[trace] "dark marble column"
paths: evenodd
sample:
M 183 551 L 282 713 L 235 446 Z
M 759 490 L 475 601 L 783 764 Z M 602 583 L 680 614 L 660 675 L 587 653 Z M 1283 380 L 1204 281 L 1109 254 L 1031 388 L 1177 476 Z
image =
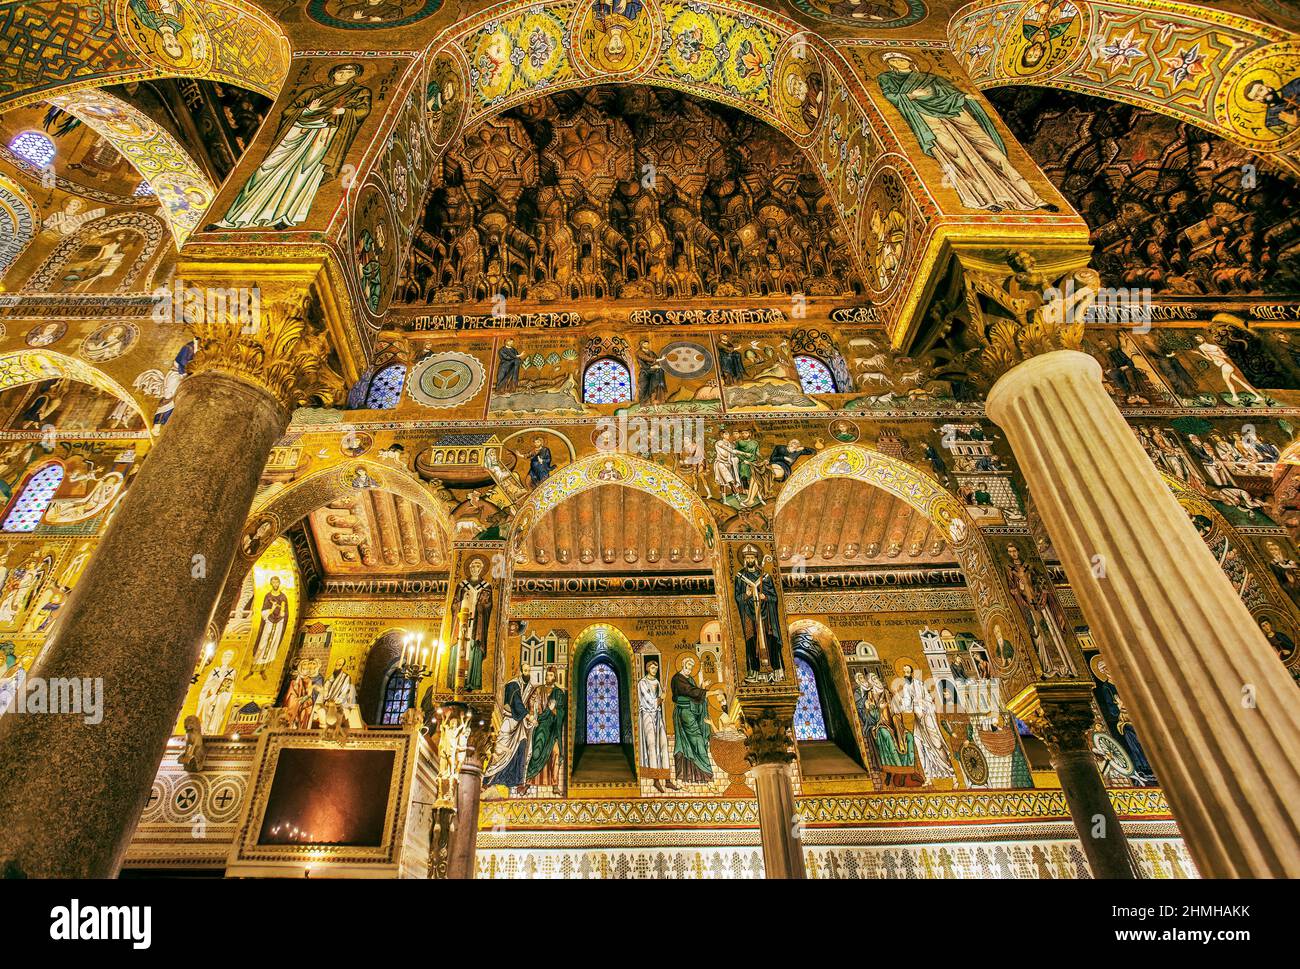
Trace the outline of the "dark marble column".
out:
M 1097 767 L 1089 740 L 1095 719 L 1091 702 L 1086 699 L 1065 699 L 1058 701 L 1043 699 L 1038 712 L 1027 721 L 1036 734 L 1047 746 L 1074 824 L 1094 877 L 1108 879 L 1132 879 L 1137 877 L 1129 851 L 1126 838 Z
M 459 766 L 456 788 L 456 822 L 450 841 L 446 877 L 453 879 L 471 879 L 475 877 L 481 791 L 484 763 L 494 741 L 491 726 L 491 707 L 465 706 L 463 716 L 468 716 L 470 720 L 463 759 Z
M 793 735 L 793 708 L 759 708 L 747 713 L 745 722 L 747 754 L 755 780 L 765 877 L 771 879 L 801 879 L 806 877 L 802 845 L 798 838 L 793 787 L 788 771 L 795 758 Z
M 263 386 L 219 369 L 192 375 L 180 386 L 171 420 L 126 493 L 62 612 L 58 629 L 31 676 L 102 683 L 102 722 L 88 723 L 82 715 L 22 714 L 0 717 L 0 862 L 10 873 L 33 877 L 111 877 L 117 872 L 185 697 L 211 614 L 220 593 L 269 451 L 288 423 L 289 410 Z

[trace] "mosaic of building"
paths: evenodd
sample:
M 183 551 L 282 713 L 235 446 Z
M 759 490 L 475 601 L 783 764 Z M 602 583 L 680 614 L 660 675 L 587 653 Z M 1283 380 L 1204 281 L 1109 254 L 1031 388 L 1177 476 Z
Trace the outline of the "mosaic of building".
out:
M 548 0 L 459 5 L 429 0 L 37 0 L 0 9 L 0 860 L 5 874 L 497 878 L 1181 878 L 1300 875 L 1300 823 L 1282 808 L 1300 794 L 1300 323 L 1300 15 L 1273 0 L 975 0 Z M 81 770 L 106 794 L 88 805 L 59 780 Z

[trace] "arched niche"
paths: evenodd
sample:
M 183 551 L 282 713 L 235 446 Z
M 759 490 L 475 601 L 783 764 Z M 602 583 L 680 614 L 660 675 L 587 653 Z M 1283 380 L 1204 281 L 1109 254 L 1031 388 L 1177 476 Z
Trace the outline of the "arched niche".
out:
M 424 483 L 402 468 L 365 459 L 350 459 L 308 475 L 283 488 L 264 495 L 251 510 L 214 616 L 214 623 L 221 624 L 229 614 L 239 587 L 255 559 L 268 544 L 312 512 L 341 497 L 372 489 L 389 492 L 415 504 L 434 518 L 444 539 L 451 534 L 451 522 L 446 507 L 434 498 Z M 444 546 L 444 561 L 449 561 L 450 549 Z
M 853 693 L 838 640 L 825 624 L 809 619 L 800 619 L 790 624 L 790 637 L 796 665 L 802 660 L 812 671 L 826 733 L 825 740 L 798 740 L 801 772 L 806 775 L 864 772 L 865 766 L 862 750 L 861 727 L 854 712 Z
M 919 219 L 938 208 L 897 137 L 884 122 L 843 54 L 816 31 L 760 7 L 703 0 L 681 10 L 648 0 L 632 18 L 636 25 L 625 34 L 616 61 L 600 31 L 590 28 L 599 14 L 594 4 L 545 0 L 526 9 L 506 3 L 491 7 L 448 30 L 429 45 L 425 57 L 432 141 L 437 149 L 449 145 L 479 121 L 527 101 L 558 91 L 610 84 L 640 84 L 670 88 L 738 109 L 785 134 L 809 158 L 810 166 L 825 187 L 837 219 L 848 239 L 853 262 L 883 317 L 892 325 L 916 296 L 913 272 L 872 272 L 878 247 L 863 212 L 870 189 L 885 175 L 904 193 L 900 205 Z M 516 62 L 507 55 L 521 30 L 541 57 Z M 749 50 L 751 63 L 739 68 L 736 50 Z M 698 32 L 698 52 L 685 49 Z
M 574 640 L 569 692 L 573 726 L 571 734 L 573 757 L 571 775 L 573 784 L 632 784 L 636 782 L 634 719 L 631 707 L 634 663 L 630 643 L 622 632 L 610 624 L 600 623 L 586 627 Z M 588 744 L 588 709 L 587 680 L 592 671 L 600 665 L 609 666 L 617 678 L 619 740 L 617 744 Z
M 904 502 L 927 518 L 946 540 L 962 570 L 977 617 L 989 642 L 999 644 L 1014 636 L 1017 648 L 1011 663 L 1007 664 L 999 648 L 993 672 L 1010 681 L 1013 689 L 1028 681 L 1029 671 L 1026 648 L 1031 641 L 1023 618 L 1012 607 L 1002 570 L 997 566 L 990 547 L 961 502 L 929 474 L 904 461 L 860 445 L 831 446 L 806 461 L 793 472 L 777 497 L 772 520 L 778 521 L 784 507 L 802 490 L 822 481 L 851 480 L 882 490 Z

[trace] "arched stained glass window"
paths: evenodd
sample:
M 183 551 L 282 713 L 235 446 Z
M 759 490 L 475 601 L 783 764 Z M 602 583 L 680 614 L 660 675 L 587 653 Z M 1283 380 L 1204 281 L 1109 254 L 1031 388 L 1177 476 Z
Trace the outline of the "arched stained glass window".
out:
M 795 657 L 795 663 L 801 694 L 796 707 L 794 726 L 797 740 L 805 741 L 828 740 L 828 735 L 824 720 L 821 700 L 814 672 L 810 664 L 801 657 Z
M 405 712 L 411 707 L 414 693 L 414 684 L 396 670 L 389 674 L 385 687 L 380 721 L 382 725 L 400 725 Z
M 601 358 L 590 364 L 584 373 L 583 386 L 583 401 L 589 404 L 611 404 L 631 402 L 631 378 L 628 369 L 619 361 L 609 358 Z
M 366 395 L 365 407 L 371 409 L 389 409 L 395 407 L 400 400 L 407 368 L 400 364 L 393 364 L 380 370 L 372 379 Z
M 598 662 L 589 671 L 586 683 L 586 744 L 617 744 L 621 741 L 618 678 L 612 667 L 604 662 Z
M 830 370 L 824 362 L 817 358 L 809 355 L 795 355 L 795 363 L 802 389 L 806 394 L 832 394 L 837 392 L 833 376 Z
M 52 140 L 43 133 L 31 129 L 20 133 L 10 141 L 10 147 L 15 153 L 40 168 L 48 168 L 52 165 L 56 152 L 55 146 Z
M 61 464 L 51 463 L 39 469 L 28 481 L 12 504 L 0 530 L 7 532 L 31 532 L 36 528 L 64 477 L 64 470 Z

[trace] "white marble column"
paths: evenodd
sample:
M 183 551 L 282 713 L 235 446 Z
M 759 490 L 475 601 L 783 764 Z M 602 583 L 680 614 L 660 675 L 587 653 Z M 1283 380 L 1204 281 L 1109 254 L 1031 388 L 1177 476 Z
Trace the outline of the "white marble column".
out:
M 1073 350 L 1060 350 L 1029 358 L 1003 375 L 987 395 L 987 414 L 1003 428 L 1091 629 L 1101 647 L 1201 875 L 1208 877 L 1300 877 L 1300 693 L 1102 385 L 1100 365 L 1090 356 Z

